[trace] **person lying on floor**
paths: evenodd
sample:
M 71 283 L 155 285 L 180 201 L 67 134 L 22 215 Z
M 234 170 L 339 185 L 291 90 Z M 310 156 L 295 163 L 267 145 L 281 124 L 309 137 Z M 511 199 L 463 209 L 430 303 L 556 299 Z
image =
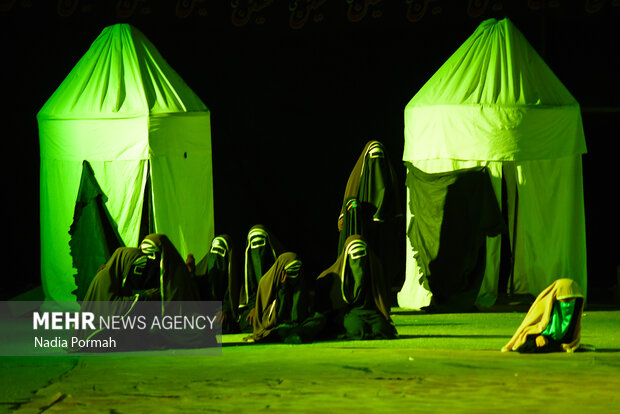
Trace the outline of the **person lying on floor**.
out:
M 562 278 L 556 281 L 540 293 L 530 308 L 524 319 L 511 339 L 501 350 L 502 352 L 513 351 L 524 353 L 572 352 L 578 349 L 580 344 L 581 321 L 584 305 L 584 294 L 579 285 L 574 280 Z
M 235 333 L 239 331 L 237 317 L 239 294 L 239 273 L 237 268 L 236 253 L 232 239 L 225 234 L 216 237 L 212 240 L 210 248 L 205 257 L 196 264 L 193 255 L 189 255 L 186 262 L 194 278 L 202 301 L 222 301 L 222 308 L 218 315 L 221 321 L 223 333 Z
M 244 273 L 242 277 L 238 306 L 238 321 L 239 327 L 242 332 L 252 332 L 255 315 L 256 292 L 260 279 L 272 266 L 280 254 L 284 252 L 283 247 L 274 235 L 268 231 L 266 227 L 262 225 L 254 225 L 248 233 L 244 261 Z
M 325 315 L 327 321 L 326 332 L 328 336 L 337 336 L 341 338 L 356 339 L 392 339 L 398 335 L 389 313 L 389 289 L 385 279 L 380 261 L 368 245 L 365 239 L 359 235 L 353 235 L 347 238 L 342 251 L 336 262 L 329 268 L 320 274 L 316 282 L 317 310 Z
M 311 342 L 323 328 L 323 315 L 312 314 L 309 291 L 302 270 L 302 262 L 294 252 L 285 252 L 279 256 L 274 264 L 263 276 L 260 280 L 256 295 L 255 316 L 253 320 L 253 334 L 244 339 L 248 340 L 252 339 L 255 342 L 275 342 L 294 343 Z

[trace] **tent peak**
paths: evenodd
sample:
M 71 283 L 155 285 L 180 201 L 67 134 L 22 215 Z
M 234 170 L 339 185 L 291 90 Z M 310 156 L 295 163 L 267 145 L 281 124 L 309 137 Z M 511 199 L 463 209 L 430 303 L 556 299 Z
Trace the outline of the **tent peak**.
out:
M 493 18 L 482 21 L 476 29 L 415 95 L 405 108 L 405 160 L 433 159 L 438 158 L 497 160 L 519 160 L 553 158 L 586 152 L 580 109 L 579 104 L 515 25 L 507 17 L 499 21 Z
M 206 106 L 164 59 L 157 49 L 139 29 L 127 23 L 118 23 L 104 28 L 62 83 L 41 109 L 37 117 L 41 119 L 77 119 L 114 118 L 135 117 L 137 113 L 146 116 L 154 113 L 207 112 Z

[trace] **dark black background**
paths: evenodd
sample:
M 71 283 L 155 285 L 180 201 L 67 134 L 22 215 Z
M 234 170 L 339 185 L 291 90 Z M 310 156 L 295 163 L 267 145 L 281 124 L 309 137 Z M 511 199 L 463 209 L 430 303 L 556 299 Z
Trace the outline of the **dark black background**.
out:
M 481 0 L 320 0 L 122 1 L 68 0 L 62 1 L 0 0 L 3 142 L 6 219 L 10 226 L 3 278 L 8 282 L 1 296 L 8 297 L 40 282 L 38 130 L 35 115 L 106 25 L 128 22 L 142 31 L 211 111 L 216 233 L 230 233 L 242 247 L 249 227 L 258 223 L 266 224 L 289 249 L 300 253 L 309 272 L 319 272 L 334 262 L 337 239 L 336 222 L 347 177 L 367 139 L 383 141 L 402 180 L 405 172 L 400 160 L 403 148 L 404 106 L 484 19 L 509 17 L 581 104 L 588 150 L 584 158 L 584 174 L 590 299 L 604 302 L 613 300 L 618 262 L 618 209 L 613 201 L 618 192 L 616 151 L 620 113 L 619 0 L 523 0 L 519 1 Z

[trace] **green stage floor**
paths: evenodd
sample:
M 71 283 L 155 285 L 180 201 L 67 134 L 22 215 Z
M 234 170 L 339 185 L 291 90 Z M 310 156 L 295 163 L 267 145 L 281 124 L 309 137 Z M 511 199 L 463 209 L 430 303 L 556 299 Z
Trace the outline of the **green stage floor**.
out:
M 582 342 L 592 346 L 595 350 L 566 354 L 524 355 L 500 352 L 499 348 L 506 343 L 523 318 L 524 312 L 453 314 L 424 314 L 394 309 L 394 319 L 400 335 L 399 339 L 388 341 L 339 341 L 297 345 L 272 344 L 266 345 L 244 343 L 241 335 L 224 335 L 222 354 L 218 356 L 188 356 L 172 355 L 168 352 L 154 352 L 147 356 L 25 357 L 5 357 L 1 359 L 1 401 L 4 412 L 31 413 L 198 413 L 202 412 L 227 413 L 261 412 L 270 413 L 318 412 L 323 413 L 345 412 L 470 413 L 527 412 L 596 413 L 620 412 L 620 311 L 589 310 L 583 314 Z

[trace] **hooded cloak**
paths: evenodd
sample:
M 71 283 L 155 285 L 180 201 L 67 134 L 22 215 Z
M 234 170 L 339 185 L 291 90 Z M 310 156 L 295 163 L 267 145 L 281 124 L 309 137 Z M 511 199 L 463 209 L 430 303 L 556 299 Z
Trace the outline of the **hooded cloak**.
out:
M 360 202 L 370 204 L 372 211 L 372 220 L 381 222 L 394 217 L 403 216 L 399 187 L 396 174 L 381 142 L 377 141 L 368 141 L 349 176 L 345 189 L 343 200 L 343 207 L 339 221 L 344 213 L 344 207 L 348 198 L 353 197 L 358 198 Z
M 358 234 L 364 237 L 380 258 L 389 281 L 388 286 L 395 289 L 400 287 L 404 280 L 404 251 L 398 234 L 405 232 L 403 226 L 398 218 L 403 217 L 403 207 L 401 202 L 400 187 L 396 174 L 382 143 L 378 141 L 368 141 L 349 176 L 345 189 L 341 211 L 338 220 L 339 237 L 338 254 L 342 252 L 346 239 L 353 234 Z M 351 215 L 355 212 L 357 232 L 351 226 Z M 350 211 L 350 202 L 353 197 L 357 200 L 355 211 Z
M 285 324 L 291 326 L 301 324 L 309 315 L 309 305 L 308 294 L 301 271 L 302 263 L 296 254 L 291 252 L 286 252 L 279 256 L 274 264 L 264 275 L 261 279 L 258 287 L 256 299 L 256 311 L 253 323 L 253 334 L 251 338 L 255 341 L 260 341 L 265 339 L 273 333 L 281 325 Z
M 188 314 L 198 310 L 189 304 L 185 308 L 177 302 L 199 302 L 198 291 L 187 267 L 178 252 L 167 237 L 162 234 L 149 234 L 142 242 L 139 248 L 122 247 L 117 249 L 109 260 L 93 278 L 81 307 L 81 312 L 93 312 L 97 318 L 111 316 L 127 316 L 136 308 L 136 304 L 141 301 L 160 302 L 156 305 L 147 309 L 162 316 L 166 314 Z M 188 345 L 193 346 L 203 338 L 199 334 L 189 332 L 173 336 L 167 336 L 166 340 L 177 345 Z M 160 341 L 161 337 L 148 336 L 149 338 L 140 338 L 144 348 L 155 346 L 155 342 Z M 90 338 L 103 333 L 111 333 L 106 329 L 99 329 L 94 332 L 81 332 L 83 336 Z
M 247 323 L 247 317 L 254 307 L 256 303 L 256 292 L 261 278 L 271 267 L 275 262 L 278 256 L 285 251 L 278 239 L 263 225 L 254 225 L 248 233 L 247 239 L 247 243 L 244 256 L 244 271 L 240 289 L 238 306 L 239 322 L 240 328 L 244 331 L 250 331 L 253 329 L 251 324 Z
M 208 301 L 222 301 L 222 314 L 225 314 L 227 319 L 230 318 L 229 322 L 224 322 L 223 327 L 223 331 L 230 331 L 234 329 L 238 316 L 238 312 L 240 281 L 236 258 L 237 252 L 230 236 L 225 234 L 215 237 L 212 241 L 209 251 L 205 257 L 196 265 L 195 274 L 195 279 L 200 295 L 201 300 Z
M 275 262 L 277 258 L 283 251 L 282 246 L 275 236 L 269 232 L 265 226 L 259 225 L 254 225 L 248 233 L 244 261 L 244 274 L 240 294 L 239 303 L 239 307 L 253 307 L 255 302 L 256 294 L 256 290 L 261 277 Z
M 581 325 L 581 318 L 583 311 L 585 298 L 581 288 L 574 280 L 562 278 L 556 281 L 540 293 L 530 308 L 524 319 L 513 336 L 507 344 L 501 348 L 502 352 L 511 351 L 516 351 L 530 339 L 542 334 L 546 329 L 553 317 L 554 307 L 558 301 L 575 300 L 574 310 L 571 319 L 571 326 L 567 331 L 563 338 L 558 339 L 562 350 L 566 352 L 572 352 L 578 349 L 580 341 Z
M 152 290 L 148 293 L 144 292 L 133 292 L 129 287 L 124 285 L 123 282 L 135 268 L 133 265 L 139 259 L 145 257 L 144 253 L 139 248 L 127 247 L 120 247 L 115 250 L 111 257 L 101 269 L 97 273 L 91 282 L 85 295 L 81 310 L 84 311 L 93 311 L 98 302 L 116 302 L 115 308 L 109 309 L 116 314 L 124 314 L 130 307 L 132 302 L 142 299 L 146 299 L 159 287 L 156 285 L 151 287 Z
M 347 238 L 342 252 L 334 264 L 319 275 L 316 282 L 317 296 L 317 310 L 322 313 L 329 314 L 331 319 L 338 325 L 342 321 L 348 337 L 355 337 L 359 339 L 368 339 L 374 337 L 395 337 L 396 332 L 389 313 L 389 287 L 385 280 L 380 260 L 374 253 L 363 237 L 359 235 L 353 235 Z M 334 326 L 333 329 L 339 330 L 340 326 Z
M 199 301 L 198 293 L 190 273 L 180 255 L 167 237 L 162 234 L 151 234 L 146 236 L 138 248 L 121 247 L 116 250 L 108 261 L 95 276 L 85 296 L 84 302 L 107 301 L 132 301 L 138 299 L 145 299 L 147 290 L 152 297 L 153 292 L 158 289 L 158 299 L 163 303 L 173 301 Z

